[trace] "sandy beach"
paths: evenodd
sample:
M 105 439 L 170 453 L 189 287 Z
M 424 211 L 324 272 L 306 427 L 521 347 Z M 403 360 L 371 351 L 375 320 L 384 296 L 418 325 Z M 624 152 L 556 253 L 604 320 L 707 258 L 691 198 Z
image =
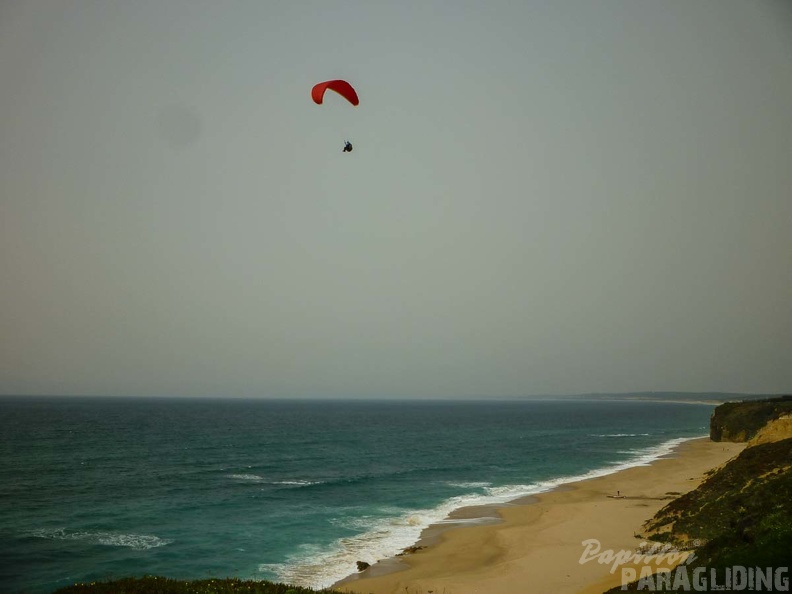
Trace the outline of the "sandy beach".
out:
M 734 457 L 744 448 L 744 444 L 718 443 L 703 438 L 682 443 L 672 454 L 647 466 L 635 467 L 609 475 L 569 484 L 561 489 L 497 508 L 501 522 L 449 529 L 420 543 L 428 546 L 395 562 L 388 559 L 336 585 L 339 589 L 362 594 L 426 594 L 488 594 L 565 593 L 598 594 L 621 583 L 621 569 L 611 572 L 612 563 L 605 563 L 607 552 L 634 551 L 641 541 L 635 537 L 641 526 L 672 498 L 695 488 L 705 477 L 705 473 Z M 428 529 L 425 534 L 431 535 L 438 530 Z

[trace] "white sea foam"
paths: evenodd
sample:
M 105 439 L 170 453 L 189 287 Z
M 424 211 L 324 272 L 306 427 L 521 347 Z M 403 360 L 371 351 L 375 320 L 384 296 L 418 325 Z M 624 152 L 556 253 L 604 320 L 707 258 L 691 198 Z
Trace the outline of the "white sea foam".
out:
M 236 480 L 256 482 L 263 482 L 265 478 L 255 474 L 231 474 L 226 477 Z
M 676 447 L 692 438 L 678 438 L 632 454 L 628 460 L 579 475 L 562 477 L 525 485 L 492 486 L 488 483 L 467 483 L 470 488 L 483 489 L 484 493 L 479 492 L 466 494 L 449 498 L 435 508 L 403 511 L 386 518 L 360 517 L 351 522 L 347 519 L 343 524 L 351 524 L 361 532 L 355 536 L 338 539 L 329 547 L 303 546 L 283 564 L 261 564 L 258 571 L 274 573 L 280 581 L 309 587 L 320 588 L 329 586 L 354 572 L 357 560 L 372 563 L 384 558 L 392 557 L 404 549 L 415 544 L 424 529 L 433 524 L 468 523 L 479 519 L 457 520 L 448 519 L 451 512 L 462 507 L 482 505 L 504 504 L 520 498 L 550 491 L 564 484 L 608 475 L 631 467 L 647 465 L 660 458 L 671 454 Z
M 226 475 L 227 478 L 239 481 L 255 483 L 263 483 L 271 485 L 290 486 L 307 486 L 319 484 L 323 484 L 323 481 L 298 480 L 300 479 L 291 480 L 269 481 L 264 477 L 256 474 L 248 473 L 236 473 L 232 474 Z
M 293 486 L 309 486 L 313 485 L 324 484 L 323 481 L 297 480 L 285 480 L 281 481 L 276 481 L 272 483 L 276 485 Z
M 35 537 L 53 540 L 79 540 L 101 545 L 127 547 L 137 550 L 144 550 L 171 544 L 173 540 L 165 539 L 152 535 L 114 533 L 101 531 L 68 531 L 64 528 L 47 528 L 31 531 L 29 535 Z
M 591 437 L 602 437 L 611 438 L 630 437 L 649 436 L 649 433 L 618 433 L 614 434 L 590 434 Z

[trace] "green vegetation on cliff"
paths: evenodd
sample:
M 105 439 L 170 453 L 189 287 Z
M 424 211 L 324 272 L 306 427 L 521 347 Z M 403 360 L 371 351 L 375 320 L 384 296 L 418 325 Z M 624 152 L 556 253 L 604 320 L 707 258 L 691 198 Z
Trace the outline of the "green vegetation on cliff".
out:
M 792 414 L 792 396 L 781 396 L 783 397 L 755 401 L 735 402 L 729 402 L 718 406 L 713 412 L 710 423 L 710 438 L 717 442 L 723 441 L 742 442 L 750 440 L 763 427 L 769 422 L 785 414 Z
M 103 582 L 80 583 L 59 589 L 52 594 L 342 594 L 335 590 L 317 590 L 267 581 L 245 581 L 231 578 L 223 579 L 209 579 L 189 581 L 171 579 L 162 577 L 148 576 L 140 578 L 127 578 Z

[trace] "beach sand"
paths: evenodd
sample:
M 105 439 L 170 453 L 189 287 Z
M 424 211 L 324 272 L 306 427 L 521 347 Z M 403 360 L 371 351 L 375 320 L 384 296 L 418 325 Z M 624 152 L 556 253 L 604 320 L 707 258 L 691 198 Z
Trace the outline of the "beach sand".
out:
M 438 533 L 438 528 L 428 529 L 421 543 L 427 547 L 396 560 L 385 560 L 337 584 L 338 589 L 361 594 L 518 594 L 565 593 L 598 594 L 621 583 L 621 567 L 611 573 L 611 564 L 600 563 L 591 549 L 586 562 L 580 562 L 585 550 L 584 541 L 591 539 L 599 541 L 600 551 L 634 551 L 642 541 L 635 538 L 643 523 L 676 496 L 694 489 L 705 477 L 706 472 L 721 465 L 739 453 L 746 444 L 711 442 L 707 437 L 682 443 L 672 454 L 649 465 L 631 468 L 606 476 L 572 483 L 560 489 L 497 508 L 501 522 L 455 528 Z

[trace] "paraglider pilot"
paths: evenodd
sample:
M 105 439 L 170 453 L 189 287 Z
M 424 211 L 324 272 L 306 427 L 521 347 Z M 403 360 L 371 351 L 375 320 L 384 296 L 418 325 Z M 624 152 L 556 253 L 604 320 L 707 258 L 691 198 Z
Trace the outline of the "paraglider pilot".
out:
M 353 149 L 353 147 L 351 143 L 347 140 L 344 144 L 343 152 L 351 152 Z

